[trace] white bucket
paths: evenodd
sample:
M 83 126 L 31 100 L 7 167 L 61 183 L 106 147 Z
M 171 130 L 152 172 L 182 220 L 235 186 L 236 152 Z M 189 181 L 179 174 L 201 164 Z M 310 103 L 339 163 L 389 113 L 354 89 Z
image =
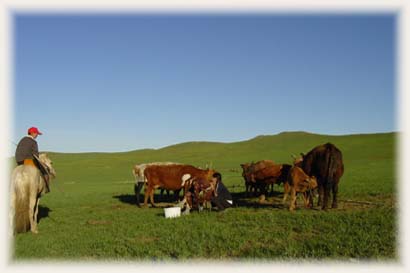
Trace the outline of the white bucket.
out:
M 168 208 L 164 208 L 165 216 L 165 218 L 172 218 L 179 217 L 181 214 L 181 208 L 179 207 L 170 207 Z

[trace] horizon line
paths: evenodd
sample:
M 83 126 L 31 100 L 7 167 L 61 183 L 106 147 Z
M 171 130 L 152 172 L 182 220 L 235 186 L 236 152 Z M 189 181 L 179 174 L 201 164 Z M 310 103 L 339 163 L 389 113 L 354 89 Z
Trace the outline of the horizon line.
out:
M 400 130 L 394 130 L 396 131 L 374 132 L 355 133 L 341 134 L 326 134 L 316 133 L 305 131 L 283 131 L 276 134 L 265 134 L 257 135 L 253 137 L 243 140 L 229 142 L 217 141 L 205 141 L 207 140 L 198 141 L 194 140 L 171 144 L 157 148 L 146 148 L 136 149 L 121 151 L 90 151 L 70 152 L 48 151 L 43 151 L 40 153 L 70 154 L 105 154 L 126 153 L 135 152 L 147 150 L 151 150 L 156 151 L 176 146 L 181 145 L 193 143 L 201 143 L 224 144 L 231 144 L 243 142 L 250 141 L 254 139 L 262 137 L 266 137 L 277 136 L 283 134 L 304 134 L 322 136 L 337 137 L 350 136 L 367 135 L 390 134 L 400 133 Z

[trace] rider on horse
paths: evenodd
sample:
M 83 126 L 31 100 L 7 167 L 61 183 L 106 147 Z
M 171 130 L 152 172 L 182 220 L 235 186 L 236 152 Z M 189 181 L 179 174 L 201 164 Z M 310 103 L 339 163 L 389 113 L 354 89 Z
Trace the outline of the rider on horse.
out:
M 49 175 L 45 167 L 39 162 L 38 158 L 39 156 L 38 145 L 36 141 L 37 136 L 42 134 L 36 127 L 32 127 L 28 129 L 28 135 L 22 138 L 18 144 L 15 154 L 15 160 L 18 165 L 31 165 L 37 167 L 40 171 L 45 181 L 46 187 L 46 193 L 50 192 L 49 185 Z

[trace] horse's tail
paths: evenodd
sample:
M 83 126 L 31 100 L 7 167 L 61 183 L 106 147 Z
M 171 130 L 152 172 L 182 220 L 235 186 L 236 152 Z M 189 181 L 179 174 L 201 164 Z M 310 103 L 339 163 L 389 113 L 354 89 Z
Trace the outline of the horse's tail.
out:
M 11 189 L 11 194 L 12 208 L 14 208 L 13 216 L 14 232 L 18 233 L 23 232 L 30 230 L 29 208 L 30 192 L 30 187 L 29 183 L 24 183 L 21 178 L 21 176 L 17 174 L 14 178 L 12 182 Z

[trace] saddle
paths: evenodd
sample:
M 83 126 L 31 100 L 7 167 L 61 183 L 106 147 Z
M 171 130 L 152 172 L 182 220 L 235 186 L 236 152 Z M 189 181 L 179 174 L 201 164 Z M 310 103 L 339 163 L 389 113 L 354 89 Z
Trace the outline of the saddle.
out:
M 46 166 L 42 163 L 40 161 L 37 157 L 34 157 L 34 160 L 30 160 L 34 163 L 32 164 L 37 167 L 40 171 L 40 173 L 43 178 L 45 182 L 46 188 L 46 193 L 50 192 L 49 181 L 50 180 L 49 175 L 49 170 L 47 166 Z M 25 161 L 26 163 L 26 160 Z

